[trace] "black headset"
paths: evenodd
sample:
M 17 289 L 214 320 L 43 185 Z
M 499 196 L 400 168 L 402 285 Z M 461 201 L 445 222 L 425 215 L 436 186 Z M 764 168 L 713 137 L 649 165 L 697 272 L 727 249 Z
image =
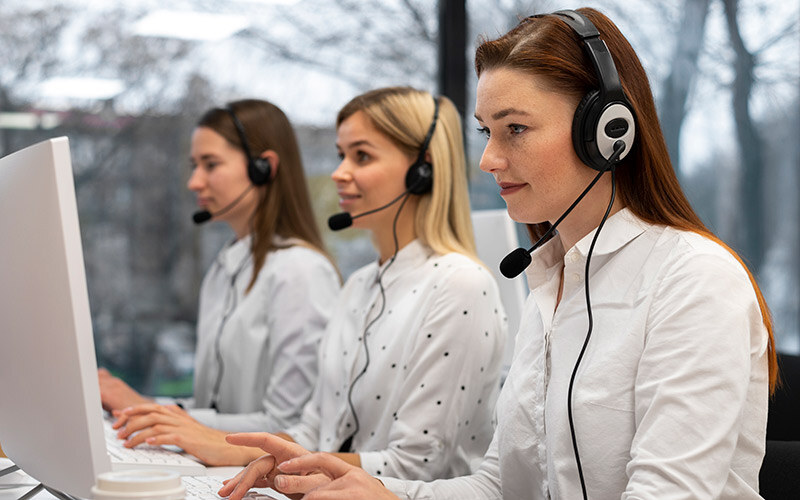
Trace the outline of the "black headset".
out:
M 587 17 L 573 10 L 561 10 L 550 14 L 558 17 L 568 25 L 580 38 L 598 77 L 600 89 L 589 92 L 582 98 L 574 114 L 572 129 L 573 145 L 578 157 L 588 166 L 599 171 L 605 170 L 608 166 L 607 162 L 614 152 L 614 144 L 621 140 L 626 146 L 617 161 L 622 159 L 631 151 L 635 136 L 635 117 L 632 105 L 623 91 L 616 67 L 606 44 L 600 37 L 599 31 Z
M 247 158 L 248 162 L 247 170 L 248 176 L 253 185 L 258 186 L 265 185 L 271 180 L 272 174 L 271 164 L 268 158 L 264 158 L 252 155 L 245 133 L 244 127 L 236 115 L 232 107 L 229 105 L 224 108 L 231 117 L 241 142 L 243 150 Z
M 405 178 L 405 182 L 406 188 L 409 193 L 419 195 L 427 193 L 432 190 L 433 180 L 433 168 L 430 162 L 427 161 L 425 157 L 437 123 L 439 111 L 439 100 L 434 96 L 434 113 L 432 121 L 419 152 L 418 156 L 414 163 L 410 166 Z

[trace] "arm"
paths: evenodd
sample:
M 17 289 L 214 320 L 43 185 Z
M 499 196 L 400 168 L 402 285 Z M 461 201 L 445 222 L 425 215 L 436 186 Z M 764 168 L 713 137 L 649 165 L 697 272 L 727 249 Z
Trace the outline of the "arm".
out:
M 323 499 L 332 500 L 392 500 L 400 498 L 406 500 L 461 500 L 465 499 L 484 500 L 498 500 L 502 498 L 499 481 L 499 472 L 496 451 L 493 443 L 479 470 L 473 475 L 427 483 L 422 481 L 409 481 L 392 478 L 375 479 L 363 470 L 348 464 L 329 454 L 320 453 L 310 454 L 301 454 L 287 461 L 277 463 L 278 474 L 272 479 L 276 489 L 287 494 L 298 493 L 306 493 L 305 500 Z
M 646 340 L 635 383 L 635 415 L 636 429 L 631 448 L 631 459 L 627 466 L 629 481 L 623 498 L 719 498 L 733 468 L 744 464 L 731 464 L 742 431 L 755 408 L 748 408 L 749 393 L 755 390 L 766 409 L 767 401 L 766 362 L 766 333 L 750 282 L 737 262 L 717 255 L 694 255 L 664 270 L 662 283 L 653 301 L 647 326 Z M 759 464 L 750 464 L 757 474 Z
M 171 405 L 146 404 L 128 408 L 122 411 L 114 427 L 119 430 L 118 437 L 125 440 L 125 447 L 133 447 L 145 443 L 152 445 L 174 445 L 193 455 L 210 466 L 245 465 L 261 456 L 263 452 L 259 449 L 232 445 L 226 441 L 227 432 L 208 427 L 198 422 L 177 406 Z
M 140 404 L 152 403 L 152 400 L 142 396 L 123 381 L 112 375 L 106 368 L 98 368 L 98 377 L 102 405 L 104 409 L 109 411 L 122 410 L 128 407 Z

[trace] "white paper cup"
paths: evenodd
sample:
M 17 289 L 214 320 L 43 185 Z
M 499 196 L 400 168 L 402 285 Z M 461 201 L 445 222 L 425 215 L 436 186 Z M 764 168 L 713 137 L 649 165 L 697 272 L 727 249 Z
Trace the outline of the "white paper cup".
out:
M 97 477 L 95 486 L 92 487 L 93 500 L 180 500 L 185 498 L 185 488 L 177 472 L 154 470 L 128 470 L 102 473 Z

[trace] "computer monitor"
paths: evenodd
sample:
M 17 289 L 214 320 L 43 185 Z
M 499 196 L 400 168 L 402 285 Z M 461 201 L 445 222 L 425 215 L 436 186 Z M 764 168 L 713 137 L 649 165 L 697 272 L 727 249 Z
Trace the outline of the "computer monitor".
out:
M 110 460 L 106 452 L 93 337 L 68 140 L 62 137 L 42 142 L 0 159 L 0 441 L 7 456 L 24 471 L 47 487 L 72 495 L 88 498 L 97 474 L 111 470 Z

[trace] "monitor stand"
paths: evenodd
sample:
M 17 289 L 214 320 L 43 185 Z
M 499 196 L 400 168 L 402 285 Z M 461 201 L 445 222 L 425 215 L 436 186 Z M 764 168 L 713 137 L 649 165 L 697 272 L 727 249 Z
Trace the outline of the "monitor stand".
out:
M 27 500 L 33 497 L 44 489 L 60 500 L 79 500 L 78 498 L 51 488 L 50 488 L 40 483 L 34 487 L 17 500 Z M 0 477 L 20 470 L 18 466 L 14 465 L 1 470 L 0 471 Z

